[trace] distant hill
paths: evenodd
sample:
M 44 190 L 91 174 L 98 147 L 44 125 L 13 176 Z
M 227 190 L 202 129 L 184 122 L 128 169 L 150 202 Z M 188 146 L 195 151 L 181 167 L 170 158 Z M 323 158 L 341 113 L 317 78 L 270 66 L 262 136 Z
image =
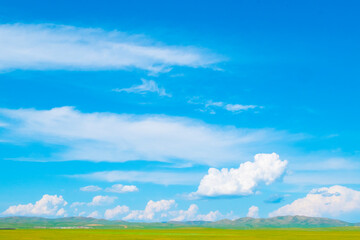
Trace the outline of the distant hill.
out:
M 55 219 L 36 217 L 7 217 L 3 218 L 0 218 L 0 228 L 6 228 L 10 227 L 21 228 L 45 228 L 68 227 L 83 227 L 100 226 L 105 226 L 118 225 L 122 223 L 122 221 L 109 221 L 101 219 L 90 218 L 82 217 L 77 217 L 55 218 Z
M 334 219 L 324 218 L 311 217 L 299 216 L 280 216 L 282 217 L 264 218 L 240 218 L 232 221 L 227 219 L 209 223 L 206 225 L 222 228 L 240 228 L 244 229 L 261 228 L 312 228 L 333 227 L 337 227 L 354 226 L 355 224 L 350 223 Z
M 230 229 L 245 229 L 268 228 L 312 228 L 357 226 L 358 225 L 334 219 L 324 218 L 319 218 L 300 216 L 281 216 L 283 217 L 263 218 L 241 218 L 234 220 L 224 219 L 219 221 L 213 222 L 200 221 L 151 223 L 144 223 L 120 221 L 113 221 L 102 219 L 79 217 L 56 218 L 54 219 L 35 217 L 8 217 L 0 218 L 0 229 L 9 228 L 90 228 L 101 228 L 116 229 L 133 228 L 137 229 L 146 228 L 170 228 L 193 227 L 221 228 Z

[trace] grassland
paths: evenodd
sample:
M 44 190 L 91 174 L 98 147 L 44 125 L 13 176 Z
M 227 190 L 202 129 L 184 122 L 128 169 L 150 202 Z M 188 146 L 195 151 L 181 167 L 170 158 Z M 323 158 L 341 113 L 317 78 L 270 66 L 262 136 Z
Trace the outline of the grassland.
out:
M 215 239 L 242 239 L 246 240 L 261 239 L 303 240 L 335 240 L 360 239 L 360 228 L 356 227 L 350 227 L 346 228 L 311 229 L 293 229 L 241 230 L 219 229 L 192 228 L 180 229 L 125 229 L 121 230 L 87 229 L 32 229 L 10 230 L 0 230 L 0 240 L 51 240 L 55 239 L 64 240 L 126 240 L 134 239 L 139 240 L 155 239 L 157 240 L 184 239 L 190 240 Z

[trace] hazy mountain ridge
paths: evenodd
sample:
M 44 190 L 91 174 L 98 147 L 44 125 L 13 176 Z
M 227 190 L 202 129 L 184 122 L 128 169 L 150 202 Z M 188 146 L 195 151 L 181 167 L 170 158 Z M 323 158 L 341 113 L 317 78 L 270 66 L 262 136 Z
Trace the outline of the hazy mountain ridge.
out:
M 263 218 L 250 218 L 246 217 L 233 220 L 225 219 L 214 222 L 198 221 L 176 222 L 157 222 L 151 223 L 131 222 L 90 218 L 82 217 L 75 217 L 57 218 L 53 219 L 37 217 L 8 217 L 0 218 L 0 228 L 109 228 L 113 229 L 136 228 L 167 228 L 196 227 L 221 228 L 234 229 L 276 228 L 309 228 L 332 227 L 360 226 L 360 224 L 356 224 L 334 219 L 299 216 L 281 216 L 283 217 Z

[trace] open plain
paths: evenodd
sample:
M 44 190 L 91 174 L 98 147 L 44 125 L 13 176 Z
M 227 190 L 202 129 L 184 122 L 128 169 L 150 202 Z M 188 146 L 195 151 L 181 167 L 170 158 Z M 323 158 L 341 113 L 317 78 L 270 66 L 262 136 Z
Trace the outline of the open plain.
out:
M 360 239 L 360 228 L 356 227 L 350 227 L 346 228 L 298 229 L 293 229 L 241 230 L 219 229 L 190 228 L 182 229 L 123 229 L 119 230 L 89 229 L 34 229 L 12 230 L 4 230 L 0 231 L 0 240 L 53 240 L 57 239 L 66 240 L 121 240 L 126 240 L 131 239 L 142 240 L 155 239 L 159 240 L 182 239 L 193 240 L 210 239 L 242 239 L 246 240 L 261 239 L 271 239 L 278 240 L 282 239 L 293 240 L 320 240 L 324 239 L 329 240 L 335 240 Z

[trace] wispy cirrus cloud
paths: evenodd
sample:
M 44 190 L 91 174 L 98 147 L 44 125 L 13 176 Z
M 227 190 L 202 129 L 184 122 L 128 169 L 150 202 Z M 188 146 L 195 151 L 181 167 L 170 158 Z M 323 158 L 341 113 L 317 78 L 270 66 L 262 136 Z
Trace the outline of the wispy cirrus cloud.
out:
M 26 142 L 34 141 L 65 146 L 66 151 L 55 153 L 50 159 L 42 161 L 87 160 L 96 161 L 123 162 L 133 160 L 139 160 L 177 162 L 217 166 L 237 162 L 248 158 L 258 151 L 260 144 L 262 151 L 270 151 L 273 145 L 284 139 L 288 142 L 292 140 L 298 140 L 298 136 L 270 129 L 244 129 L 227 126 L 223 127 L 208 124 L 188 118 L 172 117 L 161 115 L 136 115 L 105 113 L 83 113 L 71 107 L 61 107 L 48 110 L 22 109 L 15 110 L 5 109 L 0 109 L 0 116 L 7 120 L 6 135 L 11 139 Z
M 90 192 L 94 192 L 102 190 L 103 189 L 99 187 L 94 185 L 90 185 L 90 186 L 81 187 L 80 189 L 81 191 Z
M 233 112 L 246 111 L 246 110 L 258 108 L 260 106 L 253 105 L 249 105 L 233 104 L 227 104 L 223 107 L 227 110 Z
M 153 42 L 139 35 L 129 35 L 116 30 L 112 31 L 108 31 L 97 28 L 84 28 L 71 26 L 48 24 L 0 24 L 0 70 L 22 69 L 29 70 L 91 70 L 114 69 L 129 69 L 134 68 L 146 70 L 152 72 L 158 72 L 167 71 L 174 66 L 201 67 L 210 67 L 214 64 L 222 60 L 221 58 L 209 53 L 204 50 L 193 47 L 168 46 L 155 42 Z
M 196 185 L 201 179 L 204 173 L 198 172 L 168 172 L 155 170 L 153 171 L 119 171 L 115 170 L 113 171 L 106 171 L 96 172 L 85 174 L 71 175 L 67 177 L 96 181 L 114 182 L 122 181 L 131 182 L 152 183 L 163 185 Z
M 217 101 L 209 100 L 206 101 L 198 97 L 193 97 L 188 100 L 188 103 L 203 106 L 203 107 L 199 109 L 200 110 L 198 111 L 205 112 L 212 114 L 216 114 L 217 109 L 220 109 L 235 113 L 239 113 L 245 111 L 263 108 L 262 106 L 253 105 L 233 104 L 226 103 L 221 101 Z
M 158 85 L 155 81 L 151 80 L 141 79 L 142 83 L 141 85 L 135 85 L 129 88 L 125 88 L 119 89 L 120 88 L 114 89 L 113 90 L 113 91 L 118 92 L 137 93 L 140 94 L 145 94 L 149 92 L 156 93 L 160 96 L 164 96 L 171 97 L 171 94 L 166 93 L 165 89 L 158 86 Z

